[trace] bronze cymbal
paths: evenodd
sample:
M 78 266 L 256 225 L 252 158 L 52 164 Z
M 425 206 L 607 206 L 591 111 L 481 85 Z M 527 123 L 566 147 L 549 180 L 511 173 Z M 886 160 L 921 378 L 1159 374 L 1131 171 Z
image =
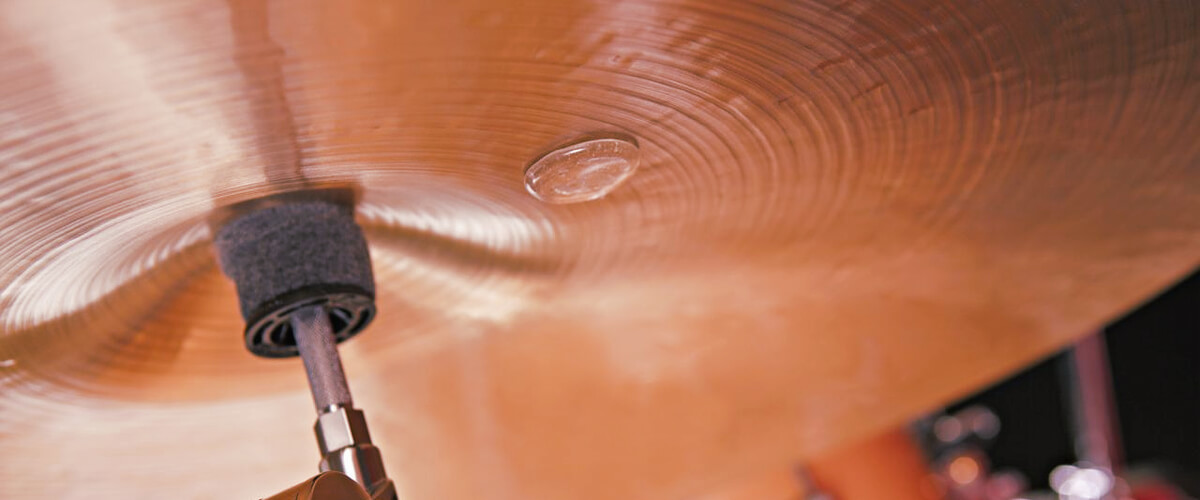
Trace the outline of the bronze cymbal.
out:
M 1095 329 L 1168 285 L 1200 262 L 1200 147 L 1199 6 L 1193 2 L 1011 2 L 1000 0 L 525 1 L 9 0 L 0 9 L 0 429 L 0 497 L 259 498 L 295 484 L 316 471 L 309 401 L 299 361 L 259 360 L 244 351 L 234 291 L 214 264 L 209 223 L 225 207 L 271 194 L 332 185 L 353 188 L 376 268 L 379 318 L 342 349 L 352 387 L 405 499 L 676 499 L 876 433 L 975 389 Z M 526 170 L 535 160 L 579 139 L 620 136 L 637 142 L 639 169 L 600 199 L 559 205 L 534 197 L 525 187 Z

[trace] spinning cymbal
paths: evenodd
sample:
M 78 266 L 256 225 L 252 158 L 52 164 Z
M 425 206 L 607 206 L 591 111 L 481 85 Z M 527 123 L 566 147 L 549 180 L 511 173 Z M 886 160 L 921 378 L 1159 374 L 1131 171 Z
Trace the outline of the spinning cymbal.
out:
M 719 482 L 792 462 L 904 421 L 1053 351 L 1149 297 L 1200 262 L 1200 144 L 1197 5 L 1190 2 L 823 1 L 418 1 L 9 0 L 0 23 L 0 414 L 0 497 L 255 498 L 271 494 L 315 472 L 307 389 L 297 360 L 258 360 L 244 350 L 234 288 L 217 270 L 211 247 L 213 217 L 227 207 L 267 195 L 334 186 L 354 192 L 376 269 L 378 316 L 369 330 L 342 347 L 348 375 L 403 498 L 670 499 L 699 493 Z M 609 141 L 600 170 L 572 166 L 571 147 L 587 140 Z

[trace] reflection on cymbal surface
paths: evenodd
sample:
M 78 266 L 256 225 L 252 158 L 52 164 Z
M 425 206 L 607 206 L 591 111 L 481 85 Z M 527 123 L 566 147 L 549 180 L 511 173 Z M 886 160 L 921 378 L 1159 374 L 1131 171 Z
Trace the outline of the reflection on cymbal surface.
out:
M 785 464 L 891 426 L 1045 355 L 1145 299 L 1200 262 L 1200 122 L 1197 118 L 1200 6 L 1190 3 L 942 1 L 473 1 L 11 0 L 0 5 L 0 430 L 0 497 L 246 497 L 264 497 L 314 473 L 308 396 L 297 360 L 258 360 L 244 350 L 234 290 L 215 266 L 208 223 L 219 210 L 256 198 L 328 185 L 353 187 L 375 267 L 378 319 L 342 349 L 356 399 L 372 415 L 371 431 L 404 498 L 684 498 L 726 480 Z M 526 166 L 553 148 L 599 134 L 636 139 L 640 161 L 634 172 L 597 200 L 546 204 L 525 191 Z

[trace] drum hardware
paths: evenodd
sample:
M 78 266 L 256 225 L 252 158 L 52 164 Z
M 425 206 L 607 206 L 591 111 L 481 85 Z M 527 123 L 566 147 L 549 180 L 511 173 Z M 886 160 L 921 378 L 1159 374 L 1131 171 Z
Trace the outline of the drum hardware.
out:
M 353 208 L 317 192 L 307 200 L 297 199 L 294 193 L 282 198 L 255 200 L 233 208 L 234 214 L 217 229 L 215 241 L 220 267 L 236 284 L 241 311 L 246 321 L 244 343 L 253 354 L 268 358 L 299 356 L 303 363 L 318 416 L 314 429 L 321 453 L 320 470 L 324 473 L 335 471 L 358 483 L 372 500 L 396 500 L 395 486 L 385 473 L 380 452 L 372 443 L 363 412 L 354 407 L 336 344 L 362 331 L 374 319 L 374 280 L 365 239 L 354 219 Z M 339 484 L 345 481 L 318 477 L 295 488 L 311 492 L 314 500 L 342 498 L 344 488 L 316 488 L 320 484 Z
M 1071 419 L 1072 439 L 1078 459 L 1077 463 L 1060 466 L 1053 470 L 1049 479 L 1054 493 L 1030 492 L 1023 494 L 1022 498 L 1057 498 L 1061 500 L 1119 500 L 1127 498 L 1127 487 L 1114 472 L 1120 462 L 1120 446 L 1111 383 L 1111 375 L 1102 333 L 1079 340 L 1066 353 L 1062 381 Z M 1006 500 L 1017 498 L 1026 481 L 1017 472 L 1007 471 L 993 473 L 984 449 L 1000 430 L 1000 422 L 994 413 L 982 406 L 972 406 L 953 414 L 926 420 L 919 424 L 939 476 L 946 487 L 948 498 L 966 500 Z
M 1056 467 L 1051 473 L 1050 484 L 1061 500 L 1121 500 L 1129 498 L 1128 485 L 1120 478 L 1121 456 L 1120 438 L 1112 385 L 1111 372 L 1103 331 L 1078 340 L 1064 356 L 1062 383 L 1066 393 L 1070 419 L 1070 427 L 1077 462 Z
M 1068 395 L 1068 403 L 1074 447 L 1079 463 L 1119 475 L 1122 462 L 1121 442 L 1112 381 L 1111 364 L 1108 355 L 1103 331 L 1078 340 L 1067 352 L 1064 359 L 1063 384 Z
M 922 437 L 942 484 L 946 486 L 947 498 L 957 500 L 1113 500 L 1146 499 L 1184 500 L 1188 497 L 1154 468 L 1138 468 L 1135 475 L 1127 476 L 1124 471 L 1110 364 L 1102 332 L 1079 340 L 1065 352 L 1061 379 L 1070 416 L 1070 428 L 1077 461 L 1055 467 L 1048 480 L 1052 491 L 1024 491 L 1025 478 L 1014 471 L 993 472 L 984 450 L 1000 429 L 999 420 L 993 412 L 981 406 L 968 407 L 954 414 L 924 419 L 914 426 Z
M 985 406 L 969 406 L 951 414 L 944 414 L 923 419 L 914 424 L 914 434 L 920 436 L 938 482 L 945 491 L 945 498 L 949 500 L 1010 500 L 1026 488 L 1027 481 L 1020 473 L 1010 470 L 994 471 L 985 451 L 1001 430 L 1001 423 L 996 414 Z
M 346 475 L 336 471 L 327 471 L 263 500 L 372 500 L 358 483 Z

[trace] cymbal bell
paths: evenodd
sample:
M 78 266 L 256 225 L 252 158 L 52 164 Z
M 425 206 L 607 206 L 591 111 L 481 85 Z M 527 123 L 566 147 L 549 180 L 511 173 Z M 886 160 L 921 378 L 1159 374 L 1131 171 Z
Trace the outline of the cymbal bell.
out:
M 982 386 L 1104 324 L 1180 277 L 1200 262 L 1200 169 L 1197 5 L 1185 3 L 942 1 L 473 1 L 451 2 L 208 0 L 9 0 L 0 27 L 0 415 L 0 497 L 119 497 L 264 497 L 311 475 L 318 456 L 308 438 L 311 411 L 299 361 L 256 359 L 243 349 L 235 292 L 212 258 L 211 225 L 223 209 L 266 196 L 336 186 L 354 190 L 376 273 L 378 318 L 341 350 L 358 402 L 371 413 L 372 433 L 404 498 L 679 498 L 876 433 Z M 529 167 L 569 146 L 600 137 L 629 140 L 637 166 L 627 177 L 561 177 L 565 189 L 604 189 L 598 200 L 558 203 L 534 196 L 526 186 Z

